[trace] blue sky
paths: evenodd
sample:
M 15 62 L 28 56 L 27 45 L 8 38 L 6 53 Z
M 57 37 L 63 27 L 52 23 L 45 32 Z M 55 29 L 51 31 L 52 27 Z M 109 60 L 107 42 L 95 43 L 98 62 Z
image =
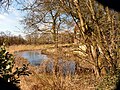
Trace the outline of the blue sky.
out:
M 23 33 L 23 25 L 19 23 L 21 22 L 18 21 L 22 20 L 23 14 L 22 12 L 18 10 L 14 7 L 11 6 L 8 11 L 5 12 L 1 12 L 0 15 L 0 32 L 3 31 L 5 32 L 10 31 L 11 33 L 12 34 L 17 35 L 22 34 L 23 35 L 22 31 Z
M 13 1 L 12 6 L 10 6 L 8 11 L 4 12 L 4 13 L 0 11 L 0 33 L 1 31 L 6 32 L 10 31 L 11 33 L 12 34 L 17 35 L 21 34 L 22 36 L 26 35 L 23 33 L 24 29 L 24 24 L 23 26 L 20 22 L 21 19 L 22 21 L 23 16 L 26 15 L 25 12 L 20 12 L 22 11 L 15 9 L 17 8 L 21 8 L 21 5 L 16 4 L 16 2 L 14 2 Z M 24 2 L 24 4 L 31 3 L 35 0 L 26 0 L 26 2 Z M 40 25 L 41 30 L 43 28 L 47 28 L 43 25 Z M 25 0 L 21 0 L 21 2 L 23 1 Z M 66 29 L 68 29 L 67 27 Z

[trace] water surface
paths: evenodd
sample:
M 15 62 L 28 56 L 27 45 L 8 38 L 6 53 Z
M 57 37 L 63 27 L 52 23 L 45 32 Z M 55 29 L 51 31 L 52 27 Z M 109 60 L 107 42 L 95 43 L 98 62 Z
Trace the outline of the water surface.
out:
M 41 54 L 41 52 L 39 51 L 24 51 L 22 52 L 21 53 L 21 57 L 22 57 L 28 60 L 30 63 L 31 64 L 36 66 L 41 64 L 43 61 L 48 59 L 47 55 Z
M 48 56 L 43 54 L 42 55 L 40 51 L 24 51 L 19 53 L 21 56 L 22 57 L 26 59 L 30 62 L 30 64 L 37 66 L 39 65 L 46 60 L 50 59 L 48 60 L 50 60 L 49 63 L 46 64 L 46 71 L 48 72 L 52 72 L 53 66 L 53 59 L 52 58 L 48 58 Z M 65 61 L 61 59 L 59 59 L 58 62 L 59 70 L 63 72 L 64 76 L 65 75 L 69 72 L 69 73 L 74 74 L 75 72 L 75 62 L 73 61 Z

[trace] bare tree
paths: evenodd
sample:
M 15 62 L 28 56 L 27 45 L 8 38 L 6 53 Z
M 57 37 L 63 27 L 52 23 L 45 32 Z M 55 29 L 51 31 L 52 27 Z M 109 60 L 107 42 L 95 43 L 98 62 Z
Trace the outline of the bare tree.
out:
M 51 0 L 36 0 L 33 2 L 34 3 L 30 5 L 23 8 L 25 9 L 22 9 L 28 11 L 28 14 L 23 21 L 24 24 L 26 24 L 26 28 L 30 29 L 30 28 L 35 30 L 33 31 L 40 31 L 44 33 L 44 32 L 46 33 L 47 32 L 52 33 L 54 42 L 55 43 L 55 47 L 58 47 L 58 36 L 57 38 L 58 32 L 59 30 L 63 29 L 62 24 L 65 23 L 65 18 L 69 16 L 65 15 L 60 8 L 59 4 L 58 6 L 59 2 L 60 1 L 54 0 L 55 1 Z M 62 15 L 64 14 L 64 16 Z
M 86 51 L 88 55 L 87 56 L 93 64 L 95 72 L 96 72 L 97 76 L 99 76 L 104 72 L 100 72 L 103 70 L 104 67 L 106 73 L 115 73 L 116 71 L 117 66 L 117 62 L 119 59 L 119 48 L 118 50 L 119 45 L 116 43 L 119 42 L 119 41 L 116 36 L 118 36 L 118 31 L 120 28 L 115 26 L 118 25 L 119 27 L 119 20 L 117 14 L 118 16 L 118 13 L 114 11 L 110 10 L 106 7 L 104 7 L 101 5 L 100 5 L 93 0 L 72 0 L 60 0 L 60 4 L 65 11 L 72 16 L 77 26 L 77 29 L 79 29 L 80 37 L 81 38 L 82 38 L 81 44 L 82 43 L 87 46 L 87 51 Z
M 70 19 L 72 17 L 77 27 L 79 35 L 78 40 L 80 40 L 80 44 L 85 45 L 87 49 L 86 50 L 84 53 L 87 54 L 85 57 L 81 56 L 78 56 L 82 58 L 83 59 L 89 59 L 89 62 L 91 62 L 93 66 L 95 73 L 99 76 L 103 73 L 105 72 L 106 74 L 110 73 L 111 74 L 115 74 L 117 67 L 117 63 L 119 59 L 119 37 L 119 31 L 120 27 L 119 22 L 120 22 L 119 17 L 119 13 L 116 12 L 112 10 L 109 10 L 108 7 L 104 7 L 96 2 L 95 0 L 49 0 L 35 0 L 32 4 L 24 8 L 24 10 L 28 10 L 29 12 L 27 16 L 24 21 L 25 21 L 25 24 L 30 28 L 40 31 L 46 31 L 46 28 L 42 29 L 40 27 L 41 24 L 44 24 L 44 26 L 47 26 L 47 32 L 49 31 L 53 33 L 53 37 L 56 44 L 55 43 L 56 48 L 58 46 L 57 39 L 58 29 L 62 27 L 60 26 L 64 26 L 63 21 L 68 21 L 64 18 L 63 20 L 63 16 L 67 14 L 69 17 Z

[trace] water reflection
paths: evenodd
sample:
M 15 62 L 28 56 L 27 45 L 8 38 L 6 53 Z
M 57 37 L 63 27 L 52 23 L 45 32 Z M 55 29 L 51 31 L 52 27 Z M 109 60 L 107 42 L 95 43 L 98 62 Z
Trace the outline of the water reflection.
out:
M 48 58 L 47 55 L 42 54 L 38 51 L 23 51 L 25 52 L 21 52 L 21 56 L 27 59 L 30 63 L 31 64 L 37 66 L 42 64 L 46 62 L 43 61 L 47 60 L 46 61 L 49 59 L 49 63 L 48 61 L 45 67 L 45 72 L 50 73 L 53 71 L 54 64 L 53 63 L 53 59 L 51 58 Z M 75 62 L 73 61 L 65 61 L 61 59 L 59 59 L 57 63 L 58 64 L 57 67 L 57 71 L 62 72 L 63 75 L 67 75 L 68 73 L 72 75 L 75 73 Z
M 55 68 L 56 70 L 54 71 L 61 73 L 65 76 L 68 74 L 72 74 L 71 75 L 75 74 L 75 62 L 73 61 L 65 61 L 61 59 L 59 60 L 58 61 L 57 66 Z M 54 65 L 52 60 L 48 62 L 45 69 L 45 72 L 50 73 L 54 70 L 53 69 Z
M 27 59 L 31 64 L 36 66 L 41 64 L 43 61 L 48 59 L 48 57 L 47 56 L 40 53 L 41 52 L 33 51 L 26 51 L 22 52 L 22 55 L 21 56 Z

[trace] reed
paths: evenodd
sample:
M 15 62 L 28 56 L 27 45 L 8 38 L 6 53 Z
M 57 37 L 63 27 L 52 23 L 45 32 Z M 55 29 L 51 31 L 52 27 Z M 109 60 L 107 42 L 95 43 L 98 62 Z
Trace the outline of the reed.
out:
M 92 73 L 84 74 L 84 72 L 80 72 L 82 73 L 79 75 L 76 74 L 72 76 L 69 73 L 67 76 L 63 76 L 63 74 L 60 74 L 62 73 L 58 71 L 58 74 L 56 75 L 53 73 L 41 72 L 41 70 L 45 71 L 46 63 L 50 62 L 49 61 L 49 60 L 47 61 L 40 66 L 35 66 L 29 65 L 29 69 L 32 74 L 29 76 L 25 76 L 20 78 L 21 82 L 20 81 L 20 86 L 21 90 L 95 90 L 95 87 L 93 87 L 95 83 L 94 76 Z M 15 59 L 15 63 L 16 67 L 21 66 L 22 66 L 23 63 L 28 64 L 29 62 L 25 59 L 20 57 L 16 57 Z
M 54 67 L 52 73 L 47 72 L 46 69 L 46 64 L 49 63 L 49 60 L 47 60 L 40 66 L 34 66 L 30 65 L 28 66 L 30 71 L 32 74 L 30 76 L 20 77 L 21 83 L 20 81 L 20 86 L 21 90 L 99 90 L 98 87 L 97 86 L 101 83 L 103 79 L 101 77 L 100 79 L 96 78 L 93 72 L 90 68 L 90 66 L 87 66 L 89 68 L 84 68 L 86 67 L 86 64 L 88 63 L 81 61 L 74 61 L 77 62 L 77 73 L 76 71 L 75 75 L 70 75 L 69 71 L 68 73 L 65 77 L 61 71 L 60 72 L 61 66 L 57 64 L 57 61 L 59 57 L 63 57 L 63 59 L 70 60 L 70 59 L 75 60 L 77 60 L 77 58 L 72 56 L 69 50 L 67 50 L 66 46 L 64 50 L 60 48 L 56 51 L 53 47 L 55 46 L 53 45 L 37 45 L 39 46 L 33 45 L 21 45 L 17 46 L 11 46 L 8 48 L 7 48 L 10 53 L 14 53 L 16 51 L 36 50 L 52 50 L 48 52 L 53 56 L 53 60 L 56 66 L 59 67 L 59 69 L 56 69 L 56 67 Z M 21 57 L 16 57 L 15 60 L 15 66 L 14 68 L 23 66 L 21 65 L 30 63 L 25 59 Z M 79 67 L 79 63 L 81 66 L 85 66 L 85 67 Z M 103 86 L 100 90 L 104 90 L 104 88 Z M 44 53 L 46 53 L 45 51 Z M 57 75 L 56 73 L 57 71 Z

